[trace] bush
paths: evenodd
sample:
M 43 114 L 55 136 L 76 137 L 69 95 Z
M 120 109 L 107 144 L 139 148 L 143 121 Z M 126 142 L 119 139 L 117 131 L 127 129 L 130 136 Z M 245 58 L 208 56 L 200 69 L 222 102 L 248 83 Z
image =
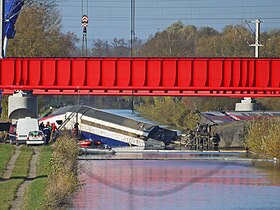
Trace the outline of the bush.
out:
M 81 184 L 78 178 L 78 161 L 77 157 L 79 153 L 79 146 L 76 140 L 67 135 L 62 135 L 64 136 L 59 137 L 56 142 L 53 146 L 53 152 L 51 158 L 51 166 L 49 175 L 48 180 L 48 186 L 46 192 L 47 201 L 49 206 L 56 209 L 62 206 L 67 203 L 69 197 L 78 189 Z
M 248 128 L 248 132 L 245 139 L 245 146 L 249 148 L 250 150 L 251 151 L 264 156 L 274 158 L 280 159 L 280 128 L 279 119 L 259 119 L 254 121 L 250 124 Z

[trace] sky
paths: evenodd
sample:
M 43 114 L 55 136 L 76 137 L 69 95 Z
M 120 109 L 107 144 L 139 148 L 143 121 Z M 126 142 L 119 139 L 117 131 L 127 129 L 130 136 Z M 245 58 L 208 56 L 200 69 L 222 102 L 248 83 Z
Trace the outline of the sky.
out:
M 262 20 L 261 27 L 261 31 L 266 31 L 280 27 L 280 0 L 135 0 L 135 36 L 145 41 L 152 35 L 163 30 L 174 22 L 180 21 L 187 25 L 194 25 L 197 27 L 208 26 L 220 31 L 227 25 L 243 25 L 255 31 L 255 23 L 250 23 L 246 24 L 246 21 L 254 21 L 256 18 Z M 88 34 L 88 42 L 91 43 L 94 39 L 113 40 L 115 37 L 119 39 L 123 38 L 129 40 L 131 35 L 131 0 L 57 0 L 58 8 L 61 12 L 63 28 L 63 32 L 74 32 L 81 40 L 83 28 L 81 24 L 81 19 L 84 14 L 89 17 Z

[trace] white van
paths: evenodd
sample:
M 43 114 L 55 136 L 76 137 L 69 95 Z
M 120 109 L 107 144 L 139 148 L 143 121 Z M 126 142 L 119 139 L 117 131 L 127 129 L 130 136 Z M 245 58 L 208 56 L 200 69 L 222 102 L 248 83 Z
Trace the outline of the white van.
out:
M 22 118 L 18 119 L 16 129 L 16 144 L 25 144 L 27 140 L 28 135 L 30 131 L 39 131 L 39 127 L 38 120 L 34 118 L 26 117 L 27 118 Z

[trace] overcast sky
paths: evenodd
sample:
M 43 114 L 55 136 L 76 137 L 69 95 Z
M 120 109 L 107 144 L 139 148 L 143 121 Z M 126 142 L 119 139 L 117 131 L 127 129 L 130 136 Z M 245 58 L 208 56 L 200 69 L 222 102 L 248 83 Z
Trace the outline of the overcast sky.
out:
M 280 0 L 135 0 L 136 4 L 136 27 L 135 32 L 137 37 L 144 40 L 158 31 L 163 30 L 171 24 L 177 21 L 181 21 L 187 25 L 194 25 L 198 27 L 205 26 L 209 26 L 221 31 L 224 26 L 229 24 L 238 25 L 242 25 L 255 29 L 254 22 L 249 25 L 245 24 L 245 20 L 250 21 L 258 18 L 264 21 L 261 25 L 261 30 L 270 30 L 274 28 L 279 28 L 280 24 Z M 94 39 L 112 40 L 114 37 L 121 38 L 130 39 L 130 33 L 131 29 L 130 22 L 130 8 L 131 10 L 130 0 L 57 0 L 63 21 L 63 32 L 70 31 L 76 33 L 80 39 L 82 35 L 81 17 L 84 14 L 88 15 L 89 19 L 88 34 L 89 43 Z

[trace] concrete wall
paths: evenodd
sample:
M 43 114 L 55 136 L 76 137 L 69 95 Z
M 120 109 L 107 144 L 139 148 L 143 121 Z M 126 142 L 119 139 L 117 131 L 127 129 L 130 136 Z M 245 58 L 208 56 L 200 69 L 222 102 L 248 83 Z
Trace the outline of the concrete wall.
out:
M 30 93 L 19 92 L 19 93 L 13 95 L 9 97 L 8 106 L 8 115 L 9 119 L 17 119 L 26 117 L 30 117 L 37 118 L 38 112 L 38 103 L 37 96 L 35 96 Z

